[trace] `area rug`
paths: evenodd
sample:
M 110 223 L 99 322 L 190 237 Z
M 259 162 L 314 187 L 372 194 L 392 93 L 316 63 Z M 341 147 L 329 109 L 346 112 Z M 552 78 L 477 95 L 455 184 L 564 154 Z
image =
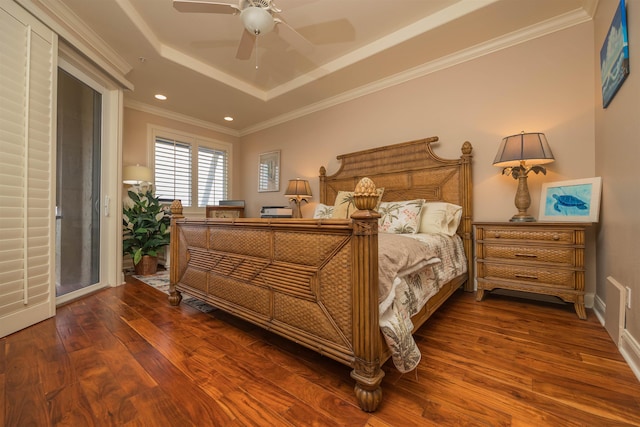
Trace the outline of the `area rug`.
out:
M 149 276 L 133 275 L 136 279 L 165 293 L 165 294 L 169 294 L 169 270 L 163 270 Z M 216 308 L 198 299 L 187 294 L 183 293 L 182 303 L 190 306 L 202 312 L 207 313 L 216 310 Z

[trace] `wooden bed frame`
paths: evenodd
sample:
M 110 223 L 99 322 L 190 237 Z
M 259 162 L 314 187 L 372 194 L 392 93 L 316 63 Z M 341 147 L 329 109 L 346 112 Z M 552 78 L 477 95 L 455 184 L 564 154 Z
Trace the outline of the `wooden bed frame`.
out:
M 254 218 L 185 220 L 178 200 L 172 206 L 170 293 L 169 300 L 172 305 L 180 304 L 181 292 L 186 292 L 223 310 L 283 336 L 353 368 L 351 376 L 355 381 L 355 394 L 360 407 L 367 412 L 375 411 L 382 399 L 381 382 L 385 372 L 380 368 L 391 355 L 379 330 L 377 221 L 379 217 L 366 197 L 356 197 L 357 211 L 348 219 L 262 219 Z M 458 232 L 463 239 L 469 271 L 451 281 L 412 319 L 417 329 L 462 284 L 468 292 L 472 290 L 472 228 L 471 143 L 464 142 L 460 159 L 449 160 L 440 158 L 433 153 L 431 146 L 439 138 L 433 137 L 339 156 L 341 164 L 337 173 L 328 176 L 324 167 L 320 168 L 320 202 L 332 205 L 339 190 L 353 191 L 361 178 L 368 177 L 379 187 L 384 187 L 383 201 L 395 201 L 422 198 L 431 201 L 447 201 L 464 207 Z

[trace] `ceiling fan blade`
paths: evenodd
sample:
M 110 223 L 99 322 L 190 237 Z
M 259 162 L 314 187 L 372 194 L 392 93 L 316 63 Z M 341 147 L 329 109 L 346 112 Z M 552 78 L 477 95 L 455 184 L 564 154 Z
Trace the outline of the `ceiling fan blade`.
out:
M 241 12 L 238 6 L 234 4 L 193 0 L 173 0 L 173 7 L 177 10 L 181 12 L 209 13 L 230 14 L 235 14 Z
M 254 48 L 256 36 L 251 34 L 250 32 L 245 29 L 242 34 L 242 36 L 238 48 L 236 56 L 237 59 L 244 60 L 249 59 Z
M 296 50 L 301 53 L 306 54 L 311 53 L 314 49 L 313 44 L 282 19 L 280 18 L 274 18 L 276 25 L 274 31 L 283 39 Z

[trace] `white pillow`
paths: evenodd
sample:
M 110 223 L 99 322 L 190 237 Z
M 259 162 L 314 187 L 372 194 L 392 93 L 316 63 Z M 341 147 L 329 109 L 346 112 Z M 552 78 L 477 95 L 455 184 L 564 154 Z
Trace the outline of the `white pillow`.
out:
M 334 206 L 324 205 L 326 204 L 319 203 L 316 207 L 314 211 L 313 218 L 316 219 L 323 219 L 332 218 L 332 217 L 334 210 Z
M 378 211 L 381 216 L 379 220 L 379 231 L 388 233 L 401 234 L 414 234 L 418 232 L 421 217 L 420 213 L 425 202 L 423 198 L 409 201 L 385 202 L 380 203 Z
M 462 211 L 462 207 L 457 205 L 445 202 L 425 202 L 422 208 L 419 233 L 441 233 L 452 236 L 456 233 L 461 219 Z

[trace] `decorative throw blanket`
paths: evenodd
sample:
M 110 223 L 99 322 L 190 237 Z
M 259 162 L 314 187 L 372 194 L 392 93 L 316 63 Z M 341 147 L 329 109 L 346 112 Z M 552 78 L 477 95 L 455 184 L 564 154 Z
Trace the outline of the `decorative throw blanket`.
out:
M 400 234 L 380 233 L 378 237 L 379 285 L 379 308 L 381 313 L 387 310 L 391 305 L 395 297 L 395 293 L 394 284 L 397 285 L 395 278 L 405 276 L 423 269 L 428 265 L 440 262 L 434 249 L 429 247 L 414 239 L 410 239 Z
M 459 236 L 451 237 L 439 234 L 395 235 L 380 233 L 379 237 L 380 315 L 380 325 L 381 331 L 392 353 L 392 359 L 397 369 L 404 373 L 415 369 L 421 359 L 421 354 L 413 338 L 411 317 L 421 309 L 431 296 L 437 293 L 442 285 L 466 271 L 466 259 L 462 242 Z M 389 266 L 395 258 L 397 264 Z M 419 260 L 414 257 L 425 257 Z M 396 252 L 403 252 L 399 256 Z

